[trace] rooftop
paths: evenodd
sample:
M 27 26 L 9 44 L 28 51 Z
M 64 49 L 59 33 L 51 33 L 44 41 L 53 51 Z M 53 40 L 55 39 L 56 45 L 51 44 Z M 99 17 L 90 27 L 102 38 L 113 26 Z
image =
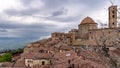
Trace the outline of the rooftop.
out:
M 85 24 L 96 24 L 92 18 L 87 16 L 87 17 L 83 19 L 81 23 L 82 25 Z

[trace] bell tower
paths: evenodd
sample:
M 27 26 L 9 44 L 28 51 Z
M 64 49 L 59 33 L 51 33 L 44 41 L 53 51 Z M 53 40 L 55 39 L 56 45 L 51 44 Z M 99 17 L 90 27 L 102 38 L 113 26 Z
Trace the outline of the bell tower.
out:
M 109 10 L 109 28 L 116 28 L 117 26 L 117 6 L 115 5 L 111 5 L 113 6 L 110 6 L 108 10 Z

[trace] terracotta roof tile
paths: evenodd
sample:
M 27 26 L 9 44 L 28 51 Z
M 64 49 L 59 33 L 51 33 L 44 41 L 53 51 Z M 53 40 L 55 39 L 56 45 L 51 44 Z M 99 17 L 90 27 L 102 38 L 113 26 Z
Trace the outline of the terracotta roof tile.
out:
M 81 23 L 82 24 L 96 24 L 92 18 L 88 17 L 87 17 L 83 19 Z

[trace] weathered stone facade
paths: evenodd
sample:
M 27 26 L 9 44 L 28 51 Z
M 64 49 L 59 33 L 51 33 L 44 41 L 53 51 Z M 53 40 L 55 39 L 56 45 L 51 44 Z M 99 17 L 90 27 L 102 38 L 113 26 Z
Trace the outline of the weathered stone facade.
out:
M 88 17 L 84 18 L 80 24 L 78 25 L 78 29 L 75 29 L 68 32 L 71 34 L 72 41 L 71 39 L 72 43 L 73 46 L 80 45 L 91 46 L 102 45 L 104 44 L 108 46 L 113 46 L 117 45 L 114 43 L 118 40 L 116 39 L 119 39 L 120 37 L 119 33 L 120 35 L 119 27 L 117 27 L 117 17 L 116 19 L 117 15 L 117 6 L 113 6 L 115 5 L 109 7 L 109 27 L 107 28 L 99 28 L 98 29 L 97 24 L 92 18 Z

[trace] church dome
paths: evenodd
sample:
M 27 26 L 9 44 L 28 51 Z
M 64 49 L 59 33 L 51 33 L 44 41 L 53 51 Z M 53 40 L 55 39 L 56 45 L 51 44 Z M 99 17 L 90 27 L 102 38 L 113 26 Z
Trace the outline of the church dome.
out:
M 87 17 L 83 19 L 81 23 L 82 24 L 96 24 L 92 18 L 88 17 Z

